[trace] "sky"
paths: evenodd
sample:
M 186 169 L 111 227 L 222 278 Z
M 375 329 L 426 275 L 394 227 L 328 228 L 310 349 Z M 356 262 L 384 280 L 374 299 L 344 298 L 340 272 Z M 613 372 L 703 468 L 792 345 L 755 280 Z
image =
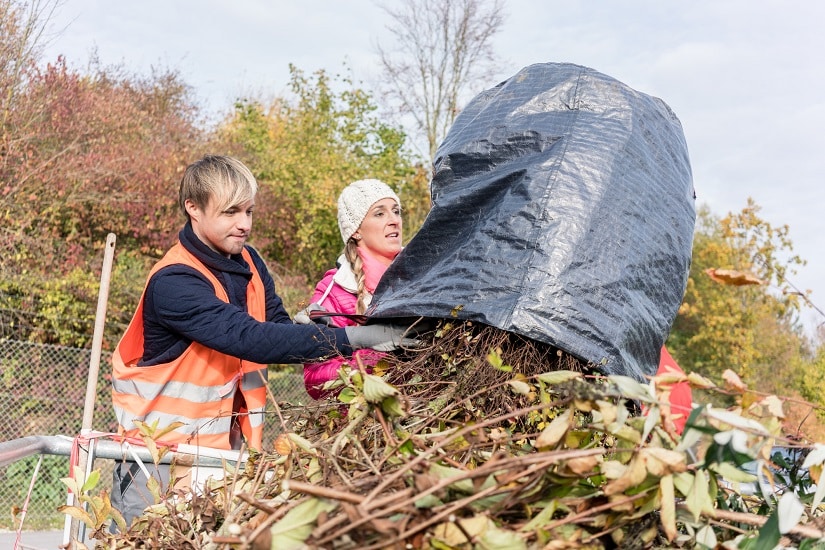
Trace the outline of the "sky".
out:
M 811 302 L 825 312 L 825 258 L 821 252 L 825 222 L 825 46 L 825 3 L 806 0 L 698 0 L 675 2 L 656 0 L 504 0 L 504 25 L 492 44 L 501 61 L 499 74 L 486 89 L 533 63 L 566 62 L 587 66 L 668 103 L 682 123 L 690 155 L 697 201 L 719 216 L 743 210 L 750 196 L 761 209 L 759 215 L 775 227 L 788 224 L 795 252 L 808 263 L 787 279 L 800 290 L 812 290 Z M 227 112 L 237 97 L 273 97 L 287 93 L 290 63 L 307 73 L 323 68 L 334 75 L 346 64 L 356 80 L 369 83 L 379 79 L 376 44 L 389 45 L 388 16 L 373 0 L 143 0 L 139 2 L 115 2 L 111 0 L 62 0 L 51 20 L 45 59 L 64 54 L 70 66 L 83 69 L 94 52 L 104 65 L 122 64 L 131 71 L 145 75 L 154 67 L 177 68 L 207 112 Z M 808 307 L 802 317 L 809 330 L 825 322 L 825 315 Z M 398 0 L 386 0 L 386 5 L 397 5 Z

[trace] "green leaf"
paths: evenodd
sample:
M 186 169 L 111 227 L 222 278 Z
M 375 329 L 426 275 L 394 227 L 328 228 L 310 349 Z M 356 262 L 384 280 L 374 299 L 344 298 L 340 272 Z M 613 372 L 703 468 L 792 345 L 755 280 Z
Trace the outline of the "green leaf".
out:
M 396 396 L 392 396 L 385 399 L 381 402 L 381 409 L 388 415 L 392 417 L 397 417 L 401 418 L 406 417 L 407 413 L 403 405 L 403 402 Z
M 88 479 L 85 482 L 81 490 L 83 492 L 88 492 L 96 487 L 100 479 L 100 470 L 93 470 L 90 474 Z
M 722 463 L 714 463 L 711 468 L 711 470 L 717 473 L 727 481 L 739 483 L 750 483 L 757 480 L 758 477 L 737 467 L 729 462 L 724 462 Z
M 541 527 L 550 521 L 551 521 L 557 509 L 557 500 L 552 500 L 537 514 L 528 522 L 520 528 L 521 531 L 526 532 L 531 532 Z
M 713 549 L 717 548 L 717 538 L 715 533 L 712 527 L 708 525 L 704 525 L 704 526 L 700 528 L 696 535 L 696 543 L 701 544 L 706 548 Z
M 314 444 L 305 438 L 293 432 L 289 432 L 288 435 L 289 439 L 298 447 L 303 450 L 309 452 L 314 452 Z
M 693 485 L 694 481 L 694 474 L 690 472 L 681 472 L 674 475 L 674 487 L 678 490 L 680 494 L 684 496 L 688 495 Z
M 778 509 L 772 512 L 768 519 L 759 530 L 759 535 L 755 543 L 752 548 L 754 550 L 774 550 L 780 541 L 781 535 L 779 528 L 779 524 Z
M 713 511 L 713 506 L 709 494 L 708 483 L 704 471 L 699 470 L 693 478 L 693 483 L 685 499 L 685 503 L 688 509 L 692 514 L 695 522 L 698 522 L 700 516 L 703 511 Z
M 557 385 L 573 379 L 577 379 L 582 377 L 582 373 L 580 372 L 565 370 L 559 370 L 557 371 L 547 372 L 538 375 L 538 379 L 544 383 L 550 385 Z
M 366 374 L 364 378 L 364 384 L 363 388 L 364 396 L 367 402 L 376 404 L 381 402 L 385 399 L 396 395 L 399 393 L 397 388 L 388 383 L 380 377 L 372 374 Z
M 641 440 L 646 441 L 654 427 L 660 423 L 661 412 L 658 406 L 652 406 L 649 410 L 647 415 L 645 419 Z
M 704 410 L 706 415 L 710 418 L 715 419 L 729 425 L 734 430 L 737 428 L 746 432 L 766 436 L 771 435 L 762 424 L 752 419 L 744 417 L 734 412 L 717 408 L 708 405 Z M 734 437 L 733 433 L 728 436 L 723 436 L 726 440 Z
M 147 481 L 147 487 L 154 499 L 154 503 L 158 503 L 162 501 L 161 493 L 161 489 L 160 484 L 155 477 L 150 477 Z
M 487 354 L 486 358 L 490 365 L 497 370 L 504 372 L 512 372 L 512 367 L 508 365 L 505 365 L 501 356 L 502 351 L 500 347 L 496 347 L 498 348 L 493 349 Z
M 488 526 L 481 537 L 478 543 L 478 547 L 483 549 L 498 550 L 527 550 L 527 545 L 524 539 L 515 532 L 498 528 L 492 521 L 488 521 Z
M 356 398 L 356 394 L 354 390 L 350 387 L 344 387 L 338 395 L 338 400 L 346 404 L 350 403 Z
M 270 529 L 271 537 L 271 548 L 282 550 L 300 549 L 305 548 L 305 542 L 311 533 L 320 514 L 334 510 L 337 506 L 334 502 L 315 498 L 311 498 L 299 504 L 288 512 L 282 519 L 273 524 Z
M 414 503 L 414 507 L 422 509 L 427 509 L 442 505 L 443 501 L 433 494 L 429 494 L 417 499 Z

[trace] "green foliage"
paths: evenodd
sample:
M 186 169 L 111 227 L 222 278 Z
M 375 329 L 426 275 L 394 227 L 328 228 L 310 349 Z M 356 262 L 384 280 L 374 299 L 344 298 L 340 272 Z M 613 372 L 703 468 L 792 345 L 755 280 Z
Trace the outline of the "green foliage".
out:
M 807 353 L 805 340 L 798 322 L 799 296 L 788 287 L 784 277 L 805 263 L 798 257 L 791 254 L 792 246 L 787 225 L 777 229 L 757 216 L 759 208 L 751 200 L 741 213 L 718 219 L 705 208 L 699 211 L 690 275 L 684 300 L 668 340 L 668 347 L 682 366 L 718 380 L 726 369 L 733 369 L 749 383 L 758 384 L 766 391 L 790 390 L 798 380 L 796 374 Z M 715 270 L 726 270 L 749 276 L 748 281 L 760 284 L 725 283 L 711 277 Z
M 10 497 L 8 504 L 21 510 L 26 499 L 27 495 L 38 460 L 43 459 L 37 472 L 37 478 L 31 492 L 29 509 L 25 518 L 25 529 L 61 528 L 63 523 L 52 514 L 38 514 L 32 510 L 36 507 L 30 503 L 37 503 L 36 510 L 55 510 L 66 501 L 66 491 L 64 486 L 60 483 L 60 479 L 66 475 L 67 467 L 66 457 L 56 456 L 33 456 L 10 464 L 5 470 L 5 474 L 0 479 L 4 488 L 4 494 Z M 0 519 L 0 528 L 7 529 L 12 529 L 18 526 L 8 524 L 8 516 L 4 515 Z M 19 521 L 20 517 L 11 519 Z
M 226 150 L 232 151 L 247 162 L 262 185 L 256 212 L 255 243 L 265 256 L 312 281 L 317 280 L 333 263 L 343 248 L 337 225 L 337 197 L 343 187 L 352 181 L 363 178 L 380 178 L 399 191 L 406 210 L 407 193 L 413 212 L 418 211 L 414 221 L 423 220 L 421 196 L 426 194 L 421 175 L 412 164 L 404 146 L 405 136 L 401 131 L 380 121 L 371 96 L 346 77 L 331 78 L 323 71 L 316 72 L 311 80 L 293 65 L 290 86 L 294 101 L 278 100 L 267 107 L 255 101 L 241 101 L 236 106 L 234 116 L 223 125 L 218 134 L 218 140 Z M 417 226 L 406 224 L 406 236 L 410 236 Z
M 825 345 L 820 345 L 814 358 L 800 367 L 800 393 L 806 399 L 821 405 L 825 405 Z M 821 410 L 819 416 L 825 416 Z
M 89 477 L 85 478 L 83 471 L 76 468 L 72 468 L 71 476 L 60 479 L 74 497 L 77 503 L 59 506 L 58 510 L 85 524 L 91 529 L 99 531 L 107 527 L 111 519 L 120 531 L 125 531 L 128 527 L 120 511 L 112 507 L 110 497 L 107 490 L 100 490 L 98 494 L 92 493 L 97 489 L 100 479 L 100 473 L 97 469 L 90 473 Z

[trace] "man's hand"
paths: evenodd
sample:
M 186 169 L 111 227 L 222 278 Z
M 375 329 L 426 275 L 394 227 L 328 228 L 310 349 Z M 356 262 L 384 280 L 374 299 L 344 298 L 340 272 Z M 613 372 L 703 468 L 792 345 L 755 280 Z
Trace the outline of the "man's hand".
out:
M 389 324 L 375 324 L 364 326 L 347 326 L 345 330 L 351 346 L 356 349 L 369 348 L 379 351 L 386 352 L 393 351 L 399 348 L 416 347 L 420 346 L 420 340 L 414 338 L 415 333 L 411 332 L 409 327 Z
M 313 312 L 327 312 L 324 308 L 318 304 L 314 303 L 310 303 L 307 307 L 300 311 L 294 316 L 293 321 L 296 324 L 304 324 L 308 325 L 314 323 L 322 324 L 329 326 L 333 326 L 330 316 L 317 316 L 311 319 L 310 314 Z

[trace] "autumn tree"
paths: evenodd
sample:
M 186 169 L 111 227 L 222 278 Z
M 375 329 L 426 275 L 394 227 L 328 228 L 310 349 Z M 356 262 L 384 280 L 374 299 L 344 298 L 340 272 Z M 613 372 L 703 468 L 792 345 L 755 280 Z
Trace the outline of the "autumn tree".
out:
M 388 27 L 391 46 L 377 45 L 383 74 L 385 98 L 397 109 L 399 114 L 411 118 L 417 130 L 426 138 L 428 160 L 432 161 L 438 147 L 461 108 L 461 102 L 468 93 L 473 95 L 489 87 L 496 63 L 492 41 L 504 22 L 501 0 L 458 0 L 454 2 L 439 0 L 404 0 L 383 7 L 391 21 Z
M 811 358 L 799 319 L 801 297 L 787 282 L 797 268 L 804 265 L 804 261 L 794 254 L 788 226 L 775 227 L 759 217 L 759 208 L 751 199 L 741 212 L 720 219 L 712 215 L 707 208 L 699 209 L 690 275 L 684 300 L 667 343 L 668 347 L 684 368 L 701 373 L 719 381 L 725 369 L 733 369 L 753 388 L 784 394 L 790 389 L 799 385 L 799 367 Z
M 825 417 L 825 345 L 819 345 L 816 353 L 811 361 L 802 366 L 800 376 L 801 380 L 800 391 L 803 397 L 811 401 L 822 405 L 824 410 L 820 411 L 820 417 Z M 825 328 L 820 327 L 818 337 L 820 343 L 825 342 Z
M 36 67 L 42 53 L 43 45 L 42 37 L 47 23 L 58 3 L 54 0 L 39 1 L 0 0 L 0 125 L 4 126 L 17 97 L 24 89 L 30 74 Z M 3 135 L 4 142 L 9 136 Z
M 156 256 L 173 240 L 180 221 L 175 198 L 180 171 L 203 144 L 189 90 L 174 71 L 160 71 L 147 77 L 128 74 L 122 67 L 102 67 L 93 62 L 86 72 L 73 71 L 62 57 L 43 66 L 36 43 L 43 3 L 0 2 L 4 14 L 0 53 L 0 88 L 2 124 L 0 139 L 0 251 L 4 255 L 0 272 L 0 323 L 4 336 L 82 346 L 91 336 L 102 249 L 107 233 L 114 232 L 118 238 L 118 250 L 127 254 Z M 115 320 L 121 308 L 132 310 L 137 297 L 128 298 L 128 305 L 118 303 L 119 287 L 109 307 Z M 145 277 L 144 269 L 131 269 L 126 275 Z M 136 266 L 124 258 L 122 264 Z
M 401 130 L 385 123 L 379 118 L 371 95 L 344 76 L 332 78 L 323 70 L 309 77 L 295 67 L 291 67 L 291 97 L 278 99 L 266 105 L 258 101 L 239 101 L 231 119 L 224 124 L 218 133 L 219 147 L 239 156 L 249 164 L 260 183 L 260 195 L 256 203 L 256 217 L 253 241 L 269 260 L 301 275 L 313 283 L 333 264 L 343 248 L 337 224 L 337 196 L 345 185 L 359 178 L 380 178 L 399 191 L 405 211 L 405 234 L 409 238 L 429 208 L 426 175 L 414 168 L 404 147 L 405 135 Z

